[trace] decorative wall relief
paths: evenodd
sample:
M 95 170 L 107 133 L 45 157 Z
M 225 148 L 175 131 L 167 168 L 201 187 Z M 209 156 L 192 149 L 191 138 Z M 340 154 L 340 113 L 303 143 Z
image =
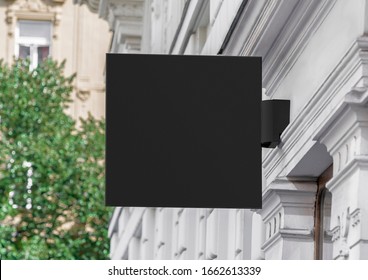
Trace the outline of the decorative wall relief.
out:
M 340 229 L 339 233 L 340 235 L 340 242 L 339 257 L 347 258 L 349 255 L 349 247 L 347 243 L 348 233 L 349 235 L 350 221 L 351 216 L 350 213 L 350 209 L 348 206 L 347 209 L 341 213 L 342 214 L 338 216 L 338 220 Z

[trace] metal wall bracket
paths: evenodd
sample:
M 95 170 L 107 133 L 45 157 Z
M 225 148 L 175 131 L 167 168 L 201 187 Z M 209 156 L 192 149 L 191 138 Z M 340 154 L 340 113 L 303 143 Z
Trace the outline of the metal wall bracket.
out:
M 290 100 L 266 100 L 262 101 L 261 108 L 261 146 L 265 148 L 274 148 L 278 146 L 280 142 L 280 136 L 284 130 L 288 126 L 290 119 Z

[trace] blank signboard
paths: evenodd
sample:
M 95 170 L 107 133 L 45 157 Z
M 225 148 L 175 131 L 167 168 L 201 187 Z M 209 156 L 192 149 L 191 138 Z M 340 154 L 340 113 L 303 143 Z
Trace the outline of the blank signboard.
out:
M 165 207 L 232 208 L 261 208 L 261 93 L 261 58 L 254 57 L 202 56 L 161 55 L 118 54 L 107 54 L 106 81 L 107 85 L 106 120 L 106 206 Z

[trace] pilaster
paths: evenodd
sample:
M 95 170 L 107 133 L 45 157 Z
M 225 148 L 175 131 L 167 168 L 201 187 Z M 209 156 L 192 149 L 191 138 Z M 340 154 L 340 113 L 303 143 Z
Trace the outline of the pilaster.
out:
M 226 209 L 210 209 L 208 215 L 206 223 L 206 259 L 226 259 L 228 254 L 227 250 L 228 248 L 228 240 L 229 234 L 228 230 L 229 226 L 229 211 Z
M 171 257 L 170 253 L 171 253 L 172 242 L 171 238 L 172 238 L 171 234 L 172 218 L 173 211 L 169 208 L 156 208 L 155 237 L 155 246 L 154 250 L 155 254 L 154 259 L 170 259 Z
M 274 181 L 265 191 L 263 195 L 263 208 L 256 212 L 262 216 L 263 223 L 266 225 L 266 234 L 262 249 L 265 255 L 265 259 L 313 259 L 313 249 L 314 243 L 313 239 L 314 217 L 314 207 L 317 184 L 313 181 L 291 181 L 286 178 L 279 178 Z
M 321 129 L 315 138 L 326 146 L 328 151 L 333 158 L 334 163 L 333 178 L 326 186 L 332 194 L 331 224 L 330 229 L 332 234 L 333 248 L 333 259 L 368 259 L 368 190 L 367 186 L 368 178 L 368 61 L 368 38 L 363 37 L 357 40 L 358 47 L 357 51 L 360 61 L 357 71 L 359 74 L 356 85 L 348 92 L 336 111 L 336 112 Z

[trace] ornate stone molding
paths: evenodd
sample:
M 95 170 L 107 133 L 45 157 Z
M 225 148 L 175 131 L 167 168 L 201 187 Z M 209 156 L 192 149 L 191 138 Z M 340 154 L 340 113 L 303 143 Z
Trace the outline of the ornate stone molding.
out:
M 361 216 L 360 209 L 358 208 L 355 210 L 350 214 L 351 218 L 351 225 L 353 228 L 358 226 L 361 221 Z
M 332 193 L 331 229 L 334 249 L 333 254 L 334 259 L 346 259 L 367 258 L 367 245 L 365 241 L 368 236 L 366 228 L 366 214 L 367 209 L 366 202 L 362 197 L 367 197 L 366 184 L 368 176 L 368 81 L 368 37 L 360 37 L 353 46 L 354 55 L 352 59 L 355 67 L 350 71 L 354 74 L 355 82 L 339 100 L 334 109 L 317 131 L 314 139 L 324 144 L 333 158 L 334 163 L 333 178 L 325 185 Z
M 364 147 L 365 141 L 365 131 L 368 124 L 367 110 L 368 104 L 368 37 L 362 37 L 357 40 L 354 48 L 356 63 L 354 70 L 359 74 L 357 80 L 347 93 L 342 98 L 333 112 L 325 122 L 316 132 L 314 139 L 326 145 L 328 151 L 334 159 L 334 175 L 333 182 L 339 180 L 340 175 L 344 177 L 350 168 L 354 165 L 366 161 L 365 157 L 368 152 L 368 147 Z M 332 182 L 330 185 L 334 185 Z
M 266 232 L 265 241 L 261 248 L 265 251 L 266 259 L 275 254 L 275 247 L 280 259 L 284 250 L 289 251 L 292 242 L 308 244 L 313 240 L 314 210 L 315 196 L 317 187 L 316 182 L 310 181 L 291 181 L 286 178 L 277 178 L 263 194 L 263 208 L 255 211 L 261 215 L 263 221 L 266 226 Z M 288 240 L 290 243 L 283 243 L 282 248 L 274 245 L 284 240 Z M 313 255 L 311 249 L 310 259 Z M 299 219 L 294 219 L 297 214 Z
M 63 4 L 65 2 L 62 0 L 58 1 L 52 0 L 45 1 L 41 0 L 17 0 L 8 6 L 6 13 L 6 22 L 9 24 L 13 23 L 15 18 L 20 19 L 28 19 L 33 20 L 31 19 L 46 20 L 52 20 L 56 26 L 58 25 L 61 17 L 61 13 L 60 4 Z
M 74 4 L 77 4 L 81 5 L 85 4 L 91 12 L 96 13 L 98 12 L 99 7 L 101 0 L 73 0 Z
M 271 41 L 277 36 L 278 30 L 276 29 L 282 28 L 291 12 L 298 2 L 299 1 L 288 1 L 282 0 L 280 1 L 263 1 L 261 8 L 260 6 L 259 14 L 254 20 L 256 21 L 253 28 L 250 31 L 244 42 L 241 50 L 239 55 L 263 55 L 258 46 L 265 45 L 265 40 Z M 270 25 L 276 26 L 270 33 Z M 249 3 L 250 6 L 254 3 Z M 257 0 L 252 2 L 258 2 Z M 261 5 L 257 3 L 256 5 Z
M 143 32 L 144 13 L 147 0 L 74 0 L 74 3 L 82 5 L 82 4 L 86 4 L 91 11 L 99 14 L 99 16 L 107 21 L 111 30 L 114 31 L 111 48 L 111 52 L 118 52 L 122 53 L 127 52 L 139 52 L 141 49 L 141 44 Z
M 9 26 L 9 35 L 12 36 L 15 28 L 15 24 L 17 20 L 47 20 L 52 21 L 55 28 L 59 25 L 62 15 L 62 11 L 60 5 L 65 2 L 62 0 L 58 1 L 52 0 L 43 1 L 45 0 L 16 0 L 11 4 L 7 7 L 6 14 L 6 22 Z M 56 40 L 57 36 L 57 29 L 54 28 L 53 36 Z
M 52 41 L 53 49 L 53 56 L 58 52 L 58 42 L 57 42 L 59 30 L 59 24 L 62 18 L 62 6 L 65 0 L 8 0 L 8 4 L 5 11 L 5 21 L 7 25 L 8 33 L 7 60 L 12 61 L 14 55 L 14 51 L 15 39 L 14 33 L 16 29 L 16 25 L 18 20 L 41 20 L 48 21 L 52 22 L 53 26 L 52 31 L 53 43 Z
M 331 230 L 332 234 L 332 242 L 337 243 L 338 243 L 338 252 L 339 253 L 335 254 L 335 259 L 339 258 L 344 259 L 348 258 L 349 254 L 349 248 L 347 240 L 349 232 L 351 222 L 350 221 L 351 219 L 350 208 L 348 207 L 338 215 L 338 225 L 336 226 Z M 354 214 L 359 213 L 359 209 L 357 209 Z
M 299 1 L 295 9 L 285 25 L 283 30 L 278 37 L 264 61 L 264 66 L 263 85 L 268 89 L 267 94 L 271 98 L 287 75 L 312 37 L 314 32 L 318 29 L 333 7 L 337 0 L 313 0 L 311 1 Z
M 246 6 L 227 48 L 223 53 L 234 55 L 254 55 L 263 57 L 263 86 L 268 88 L 267 95 L 272 96 L 280 83 L 284 79 L 310 39 L 329 13 L 336 1 L 337 0 L 314 0 L 308 1 L 292 0 L 263 1 L 253 0 L 249 0 Z
M 123 19 L 127 17 L 134 18 L 142 18 L 143 14 L 143 6 L 144 0 L 102 0 L 100 6 L 99 12 L 99 16 L 109 21 L 111 27 L 114 27 L 113 22 L 117 19 Z
M 116 20 L 123 20 L 125 16 L 125 18 L 143 18 L 143 5 L 146 0 L 74 0 L 75 4 L 83 5 L 84 3 L 93 13 L 98 13 L 100 17 L 108 21 L 110 27 L 113 31 L 115 28 L 115 24 Z
M 309 102 L 285 130 L 281 136 L 281 143 L 279 147 L 268 152 L 263 160 L 264 173 L 266 178 L 266 185 L 269 185 L 282 172 L 285 177 L 292 169 L 296 159 L 302 157 L 306 150 L 318 140 L 322 132 L 331 125 L 336 115 L 340 114 L 343 108 L 341 105 L 345 98 L 349 100 L 366 100 L 366 94 L 361 88 L 365 88 L 366 78 L 362 68 L 367 67 L 367 57 L 366 45 L 368 37 L 362 37 L 353 43 L 348 51 L 330 74 L 326 81 L 318 88 Z M 348 84 L 352 85 L 350 89 L 352 93 L 350 97 L 344 88 Z M 358 75 L 358 79 L 353 80 L 354 75 L 357 73 L 362 73 Z M 356 92 L 358 87 L 360 93 Z
M 263 245 L 261 249 L 266 251 L 270 249 L 281 239 L 289 239 L 298 240 L 302 242 L 305 241 L 310 242 L 313 238 L 313 230 L 309 229 L 280 229 L 277 233 L 267 240 Z

